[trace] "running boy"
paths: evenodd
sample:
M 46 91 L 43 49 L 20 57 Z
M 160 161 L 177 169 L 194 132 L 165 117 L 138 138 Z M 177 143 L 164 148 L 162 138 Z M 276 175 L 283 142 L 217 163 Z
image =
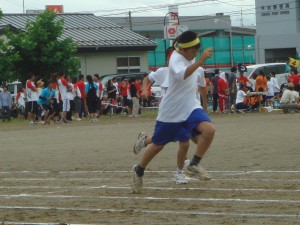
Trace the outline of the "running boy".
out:
M 196 97 L 195 93 L 198 88 L 197 82 L 199 70 L 203 70 L 200 67 L 206 59 L 210 58 L 212 54 L 212 49 L 206 49 L 195 63 L 194 59 L 200 50 L 200 41 L 195 32 L 187 31 L 180 35 L 178 39 L 178 50 L 172 54 L 169 65 L 169 85 L 168 90 L 161 103 L 154 132 L 152 139 L 152 144 L 148 145 L 139 164 L 133 167 L 132 185 L 131 185 L 133 193 L 142 193 L 142 178 L 146 167 L 150 162 L 163 148 L 168 142 L 178 141 L 182 143 L 182 149 L 186 149 L 178 155 L 177 164 L 179 170 L 183 168 L 184 162 L 189 145 L 190 133 L 194 136 L 198 136 L 197 141 L 197 149 L 193 158 L 187 168 L 187 173 L 195 176 L 201 180 L 206 173 L 205 170 L 199 166 L 200 161 L 209 147 L 214 137 L 215 129 L 205 112 L 201 109 Z

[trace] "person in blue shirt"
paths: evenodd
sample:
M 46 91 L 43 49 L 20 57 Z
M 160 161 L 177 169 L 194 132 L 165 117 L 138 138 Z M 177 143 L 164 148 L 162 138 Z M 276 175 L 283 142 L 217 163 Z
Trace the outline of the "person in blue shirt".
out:
M 97 123 L 97 114 L 98 104 L 100 104 L 98 100 L 97 93 L 98 88 L 99 90 L 99 86 L 94 82 L 92 77 L 91 75 L 87 75 L 86 78 L 87 82 L 88 82 L 85 87 L 85 91 L 86 101 L 88 108 L 89 113 L 91 118 L 91 122 L 95 123 L 96 121 Z
M 3 123 L 4 122 L 6 117 L 9 122 L 11 120 L 11 116 L 12 102 L 12 98 L 11 94 L 8 90 L 8 86 L 5 85 L 3 88 L 3 92 L 0 93 L 0 109 Z
M 44 118 L 45 123 L 43 124 L 50 124 L 50 121 L 53 117 L 55 113 L 53 108 L 52 106 L 55 96 L 55 91 L 53 88 L 53 84 L 50 80 L 48 83 L 48 87 L 44 89 L 39 97 L 38 103 L 41 109 L 44 113 L 45 120 Z

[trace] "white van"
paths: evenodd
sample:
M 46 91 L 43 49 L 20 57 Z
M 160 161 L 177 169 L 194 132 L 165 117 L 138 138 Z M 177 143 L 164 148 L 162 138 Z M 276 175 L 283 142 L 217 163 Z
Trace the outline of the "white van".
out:
M 266 64 L 259 64 L 247 66 L 247 72 L 244 73 L 252 83 L 252 87 L 254 91 L 254 80 L 253 75 L 259 75 L 259 71 L 262 70 L 266 76 L 270 75 L 271 72 L 275 72 L 276 73 L 276 77 L 278 81 L 279 87 L 281 88 L 281 92 L 285 86 L 283 85 L 287 83 L 287 79 L 289 75 L 289 71 L 287 71 L 286 63 L 270 63 Z

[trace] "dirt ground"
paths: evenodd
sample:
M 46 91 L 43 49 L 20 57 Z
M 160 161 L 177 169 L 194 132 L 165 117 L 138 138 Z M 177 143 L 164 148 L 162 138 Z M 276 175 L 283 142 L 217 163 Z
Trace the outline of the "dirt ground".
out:
M 300 114 L 262 113 L 242 115 L 211 115 L 218 131 L 213 143 L 202 163 L 214 178 L 209 181 L 199 181 L 192 178 L 187 185 L 176 185 L 172 179 L 176 164 L 177 143 L 168 144 L 160 155 L 151 162 L 144 177 L 144 192 L 140 195 L 132 194 L 130 188 L 131 167 L 141 158 L 132 153 L 132 148 L 139 132 L 144 131 L 151 134 L 155 123 L 154 118 L 131 118 L 107 119 L 94 125 L 87 121 L 65 125 L 46 127 L 41 125 L 33 126 L 19 124 L 10 126 L 0 124 L 0 222 L 7 224 L 39 223 L 106 224 L 142 224 L 146 225 L 153 224 L 205 224 L 209 225 L 218 224 L 270 224 L 274 225 L 293 224 L 300 224 L 300 164 L 299 125 Z M 191 144 L 189 156 L 193 155 L 195 145 Z

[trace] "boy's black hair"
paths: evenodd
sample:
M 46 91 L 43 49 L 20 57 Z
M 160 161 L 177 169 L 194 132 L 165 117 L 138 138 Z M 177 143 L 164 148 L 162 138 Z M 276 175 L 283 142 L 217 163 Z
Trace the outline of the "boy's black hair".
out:
M 94 74 L 95 77 L 99 79 L 100 79 L 99 75 L 98 74 Z
M 27 76 L 28 79 L 30 79 L 34 76 L 36 75 L 32 72 L 29 72 Z
M 219 69 L 215 69 L 214 74 L 215 72 L 215 75 L 220 73 L 220 70 Z
M 269 81 L 271 77 L 270 76 L 266 76 L 266 79 Z
M 188 43 L 195 40 L 197 37 L 198 39 L 198 37 L 197 33 L 196 33 L 192 31 L 186 31 L 182 33 L 178 38 L 178 43 Z M 199 42 L 198 44 L 189 48 L 185 48 L 186 50 L 191 48 L 200 49 L 201 44 Z
M 82 74 L 80 74 L 78 78 L 80 81 L 83 77 L 84 79 L 84 75 Z
M 290 71 L 295 72 L 293 73 L 298 74 L 297 68 L 291 68 Z
M 231 68 L 231 72 L 237 72 L 237 66 L 236 68 L 235 66 Z
M 74 84 L 77 83 L 78 80 L 77 77 L 73 77 L 72 80 L 73 85 Z

